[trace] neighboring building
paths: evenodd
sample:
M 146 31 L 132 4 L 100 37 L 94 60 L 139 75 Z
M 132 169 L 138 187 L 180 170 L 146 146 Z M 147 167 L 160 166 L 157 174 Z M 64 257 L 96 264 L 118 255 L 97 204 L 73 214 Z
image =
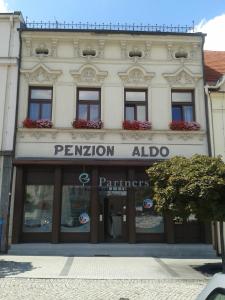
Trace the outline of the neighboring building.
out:
M 22 47 L 20 88 L 15 162 L 16 169 L 15 184 L 14 212 L 12 220 L 12 243 L 27 242 L 129 242 L 209 242 L 203 225 L 194 220 L 187 223 L 175 222 L 168 216 L 160 217 L 154 211 L 148 191 L 149 182 L 144 170 L 156 161 L 179 155 L 208 154 L 203 73 L 203 51 L 204 35 L 199 33 L 165 32 L 161 31 L 150 32 L 144 27 L 137 31 L 124 28 L 115 30 L 103 28 L 95 29 L 75 28 L 65 29 L 57 23 L 57 27 L 44 28 L 47 24 L 29 24 L 21 30 Z M 169 125 L 172 120 L 187 122 L 183 124 L 187 130 L 170 130 Z M 179 125 L 175 121 L 173 129 Z
M 20 45 L 18 28 L 23 20 L 22 16 L 20 12 L 15 12 L 13 13 L 0 13 L 0 89 L 0 251 L 5 251 L 7 246 L 6 235 L 8 223 L 8 214 L 10 202 L 10 196 L 12 175 L 12 160 L 14 153 L 14 137 L 16 113 L 17 93 L 18 72 L 19 64 L 19 55 Z
M 210 132 L 211 142 L 212 156 L 216 156 L 220 155 L 225 162 L 225 51 L 204 51 L 205 71 L 205 78 L 206 84 L 205 89 L 208 103 Z M 214 223 L 213 237 L 213 241 L 214 245 L 218 252 L 220 251 L 219 224 Z M 224 233 L 225 231 L 225 223 L 224 225 Z

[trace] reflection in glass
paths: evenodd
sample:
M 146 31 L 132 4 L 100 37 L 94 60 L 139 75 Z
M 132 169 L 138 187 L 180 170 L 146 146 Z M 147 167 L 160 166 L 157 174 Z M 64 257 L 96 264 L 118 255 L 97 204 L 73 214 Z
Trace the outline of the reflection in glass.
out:
M 52 228 L 52 214 L 53 192 L 53 186 L 47 185 L 26 185 L 26 191 L 24 207 L 24 215 L 23 228 L 23 232 L 51 232 Z
M 98 121 L 99 119 L 98 113 L 99 111 L 98 105 L 90 105 L 90 121 Z
M 135 195 L 136 217 L 136 233 L 164 233 L 164 224 L 163 217 L 158 215 L 154 210 L 154 207 L 153 202 L 149 197 L 149 189 L 145 189 L 143 188 L 139 190 L 134 191 Z
M 30 103 L 30 105 L 29 118 L 33 120 L 38 120 L 39 118 L 39 104 L 37 103 Z
M 92 100 L 96 101 L 99 100 L 99 91 L 87 91 L 83 90 L 82 92 L 80 89 L 79 94 L 79 100 Z
M 134 121 L 134 107 L 132 106 L 126 106 L 125 110 L 126 108 L 126 120 L 129 121 Z
M 145 107 L 144 105 L 140 106 L 141 105 L 137 106 L 137 121 L 146 121 L 146 112 Z
M 63 186 L 62 197 L 61 223 L 61 232 L 90 232 L 90 190 L 86 190 L 86 189 L 82 187 L 68 186 Z
M 175 121 L 182 121 L 182 107 L 177 106 L 173 106 L 172 109 L 172 120 Z
M 32 89 L 31 92 L 31 99 L 46 100 L 51 100 L 52 98 L 52 89 Z
M 192 106 L 185 106 L 183 107 L 184 121 L 189 122 L 193 121 L 193 113 Z
M 45 104 L 42 104 L 41 108 L 42 112 L 41 117 L 42 115 L 42 119 L 52 120 L 51 119 L 51 104 L 47 103 L 43 103 Z
M 126 101 L 145 101 L 146 93 L 143 91 L 126 91 Z
M 172 92 L 172 101 L 175 102 L 192 102 L 192 92 Z
M 87 120 L 87 105 L 85 104 L 79 104 L 79 107 L 78 118 L 82 120 Z

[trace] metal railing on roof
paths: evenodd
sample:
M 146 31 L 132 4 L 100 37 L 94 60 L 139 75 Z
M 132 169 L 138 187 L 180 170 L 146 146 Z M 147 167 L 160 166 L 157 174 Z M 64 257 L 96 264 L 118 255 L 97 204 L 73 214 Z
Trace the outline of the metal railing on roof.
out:
M 141 25 L 131 24 L 126 24 L 128 23 L 122 24 L 118 23 L 116 24 L 110 23 L 106 24 L 104 23 L 100 24 L 94 23 L 93 24 L 89 23 L 84 23 L 80 22 L 78 23 L 70 22 L 72 23 L 54 21 L 54 22 L 48 21 L 50 22 L 40 21 L 39 22 L 33 21 L 31 22 L 26 19 L 25 28 L 30 29 L 56 30 L 66 30 L 101 31 L 115 31 L 122 32 L 120 31 L 137 32 L 153 32 L 184 33 L 194 33 L 194 21 L 191 26 L 186 25 L 184 26 L 179 25 L 175 26 L 171 25 L 164 25 L 166 24 L 160 25 L 156 24 L 154 25 L 146 24 L 148 25 L 139 24 Z

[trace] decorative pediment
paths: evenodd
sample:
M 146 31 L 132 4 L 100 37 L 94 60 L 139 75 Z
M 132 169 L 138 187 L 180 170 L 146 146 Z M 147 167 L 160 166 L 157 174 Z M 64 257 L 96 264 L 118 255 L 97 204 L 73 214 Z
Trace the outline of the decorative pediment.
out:
M 190 86 L 195 86 L 198 81 L 198 80 L 202 78 L 202 75 L 199 73 L 193 73 L 188 69 L 184 67 L 182 68 L 181 68 L 177 71 L 174 73 L 164 73 L 163 75 L 165 79 L 169 82 L 170 86 L 174 87 L 179 86 L 177 87 Z
M 53 83 L 57 78 L 59 76 L 63 73 L 62 72 L 61 70 L 53 70 L 47 67 L 47 66 L 43 64 L 39 64 L 30 69 L 21 69 L 21 71 L 20 72 L 25 75 L 26 79 L 30 82 L 41 83 Z
M 77 71 L 74 70 L 70 71 L 70 73 L 76 82 L 83 84 L 101 84 L 104 80 L 107 77 L 108 73 L 107 71 L 101 71 L 96 67 L 95 66 L 90 64 L 87 64 L 83 66 Z
M 143 85 L 148 86 L 155 75 L 155 73 L 151 72 L 145 72 L 147 71 L 143 68 L 139 66 L 135 66 L 131 68 L 130 68 L 125 72 L 119 72 L 118 75 L 120 77 L 124 84 L 141 85 Z

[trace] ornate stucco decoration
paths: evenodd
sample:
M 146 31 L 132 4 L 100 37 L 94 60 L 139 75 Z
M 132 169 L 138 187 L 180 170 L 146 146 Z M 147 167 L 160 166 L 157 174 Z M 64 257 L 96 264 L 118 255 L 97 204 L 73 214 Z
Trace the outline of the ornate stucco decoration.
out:
M 189 132 L 169 131 L 166 132 L 166 136 L 168 141 L 176 140 L 185 141 L 193 141 L 198 142 L 196 141 L 202 142 L 206 137 L 206 132 L 203 130 L 196 132 Z
M 37 57 L 42 58 L 48 56 L 49 56 L 49 50 L 46 44 L 44 43 L 40 43 L 35 49 L 35 53 L 34 53 Z
M 42 64 L 38 64 L 31 69 L 23 69 L 20 71 L 26 78 L 28 82 L 40 83 L 44 84 L 47 83 L 53 83 L 62 73 L 62 71 L 60 70 L 53 70 L 47 67 L 45 64 L 41 63 Z
M 17 135 L 20 140 L 20 141 L 24 142 L 31 141 L 40 141 L 49 143 L 50 142 L 54 142 L 54 143 L 63 136 L 64 138 L 68 138 L 68 141 L 74 140 L 83 141 L 89 141 L 104 140 L 106 133 L 104 130 L 84 130 L 86 129 L 79 130 L 68 128 L 50 128 L 52 129 L 35 128 L 31 130 L 26 128 L 19 128 L 17 134 Z
M 123 59 L 127 59 L 127 42 L 125 41 L 120 41 L 121 54 L 121 58 Z
M 56 39 L 52 39 L 51 42 L 51 56 L 53 57 L 57 57 L 57 48 L 58 40 Z
M 201 45 L 197 43 L 188 43 L 188 45 L 184 44 L 167 43 L 167 52 L 168 60 L 174 60 L 178 61 L 182 64 L 186 61 L 190 61 L 199 59 L 200 58 L 201 50 Z
M 120 135 L 121 135 L 122 140 L 133 140 L 138 141 L 143 140 L 147 140 L 151 141 L 153 138 L 154 134 L 153 132 L 149 132 L 145 131 L 146 132 L 140 131 L 133 131 L 135 132 L 129 131 L 121 131 Z
M 32 54 L 32 40 L 30 38 L 26 38 L 25 40 L 24 38 L 24 43 L 26 51 L 26 56 L 31 56 Z
M 123 81 L 124 85 L 140 85 L 149 86 L 152 79 L 155 75 L 155 73 L 151 72 L 146 72 L 146 71 L 143 67 L 139 66 L 134 66 L 130 68 L 125 72 L 119 72 L 118 75 L 121 79 Z
M 145 59 L 150 59 L 151 57 L 151 51 L 152 43 L 147 41 L 146 41 L 145 45 L 144 56 Z
M 79 40 L 73 40 L 73 45 L 74 53 L 74 57 L 77 57 L 75 58 L 79 57 L 80 49 L 79 44 Z
M 104 80 L 107 77 L 108 73 L 107 71 L 100 71 L 96 66 L 89 64 L 84 64 L 78 71 L 72 70 L 71 69 L 70 73 L 76 82 L 83 84 L 101 84 Z
M 88 61 L 94 58 L 94 59 L 99 58 L 104 58 L 105 40 L 103 39 L 99 39 L 101 40 L 93 41 L 88 41 L 85 43 L 84 41 L 80 40 L 74 40 L 73 43 L 74 53 L 74 57 L 80 57 L 84 58 Z
M 148 41 L 145 42 L 145 44 L 141 43 L 132 43 L 132 44 L 127 41 L 120 41 L 121 54 L 121 58 L 124 59 L 128 59 L 136 63 L 138 61 L 145 59 L 150 59 L 151 57 L 151 51 L 152 43 Z
M 193 73 L 188 69 L 185 67 L 183 67 L 179 69 L 174 73 L 166 73 L 162 74 L 163 76 L 168 82 L 171 87 L 184 87 L 189 86 L 187 87 L 195 86 L 198 81 L 202 78 L 202 74 L 198 73 Z

